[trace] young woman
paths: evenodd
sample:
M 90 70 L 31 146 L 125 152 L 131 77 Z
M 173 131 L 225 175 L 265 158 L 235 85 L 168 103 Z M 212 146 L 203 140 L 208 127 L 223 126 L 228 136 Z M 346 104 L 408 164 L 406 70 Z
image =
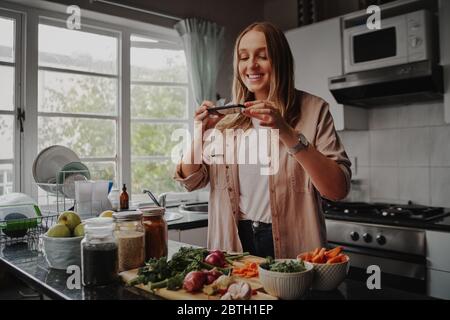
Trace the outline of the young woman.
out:
M 189 191 L 201 188 L 210 183 L 210 195 L 208 219 L 208 247 L 231 251 L 247 251 L 263 257 L 270 255 L 279 258 L 294 258 L 300 253 L 326 244 L 325 222 L 322 212 L 321 197 L 333 200 L 344 199 L 349 192 L 351 175 L 350 162 L 334 127 L 328 104 L 321 98 L 305 92 L 296 90 L 294 86 L 294 64 L 292 54 L 283 32 L 270 23 L 263 22 L 250 25 L 237 37 L 234 54 L 233 102 L 245 105 L 245 110 L 241 113 L 224 116 L 213 116 L 206 110 L 215 104 L 205 100 L 195 113 L 195 120 L 202 123 L 203 130 L 214 128 L 223 131 L 227 129 L 259 130 L 263 128 L 279 129 L 279 169 L 275 174 L 263 176 L 256 170 L 260 165 L 201 163 L 196 164 L 192 161 L 194 153 L 199 151 L 195 145 L 201 145 L 202 141 L 196 141 L 190 151 L 177 166 L 175 177 Z M 246 146 L 249 152 L 254 152 L 251 146 Z

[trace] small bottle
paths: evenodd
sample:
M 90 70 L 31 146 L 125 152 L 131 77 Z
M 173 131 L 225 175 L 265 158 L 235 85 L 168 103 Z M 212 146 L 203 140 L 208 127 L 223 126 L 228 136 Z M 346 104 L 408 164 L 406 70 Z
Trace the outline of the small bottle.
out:
M 127 191 L 126 184 L 123 184 L 122 192 L 120 196 L 120 210 L 128 210 L 129 208 L 129 197 Z
M 120 189 L 118 188 L 112 188 L 108 195 L 108 198 L 109 200 L 113 211 L 119 211 L 120 209 Z

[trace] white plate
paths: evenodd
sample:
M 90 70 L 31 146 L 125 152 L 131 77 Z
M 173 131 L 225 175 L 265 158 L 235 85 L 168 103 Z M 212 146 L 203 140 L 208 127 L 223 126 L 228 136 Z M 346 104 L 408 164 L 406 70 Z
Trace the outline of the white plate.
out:
M 71 162 L 79 162 L 80 160 L 76 153 L 70 149 L 63 146 L 55 145 L 42 150 L 36 158 L 33 164 L 33 177 L 37 183 L 47 183 L 52 180 L 54 180 L 65 165 Z M 40 186 L 47 191 L 52 190 L 46 186 Z

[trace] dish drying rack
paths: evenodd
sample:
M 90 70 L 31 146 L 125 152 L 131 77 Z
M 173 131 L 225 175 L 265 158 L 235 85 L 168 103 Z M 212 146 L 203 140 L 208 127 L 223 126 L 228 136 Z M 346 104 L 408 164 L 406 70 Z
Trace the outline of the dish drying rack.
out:
M 58 217 L 61 212 L 71 210 L 75 210 L 76 202 L 74 198 L 66 196 L 69 194 L 74 194 L 74 185 L 51 183 L 34 183 L 38 188 L 38 200 L 35 208 L 36 216 L 29 218 L 4 220 L 0 219 L 0 249 L 5 250 L 8 246 L 15 245 L 23 245 L 27 244 L 30 249 L 40 251 L 42 244 L 41 238 L 53 225 L 57 224 Z M 60 171 L 65 182 L 69 172 Z M 89 216 L 85 215 L 81 218 L 88 218 L 96 216 L 91 213 Z M 70 175 L 74 175 L 74 171 L 70 171 Z

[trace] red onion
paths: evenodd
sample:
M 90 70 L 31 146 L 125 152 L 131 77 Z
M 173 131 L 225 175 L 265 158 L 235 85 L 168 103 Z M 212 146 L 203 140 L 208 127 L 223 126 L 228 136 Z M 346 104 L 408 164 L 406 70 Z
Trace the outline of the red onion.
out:
M 186 276 L 183 283 L 183 287 L 186 291 L 191 292 L 197 291 L 201 289 L 203 289 L 202 288 L 206 281 L 206 275 L 204 272 L 198 271 L 190 271 Z

